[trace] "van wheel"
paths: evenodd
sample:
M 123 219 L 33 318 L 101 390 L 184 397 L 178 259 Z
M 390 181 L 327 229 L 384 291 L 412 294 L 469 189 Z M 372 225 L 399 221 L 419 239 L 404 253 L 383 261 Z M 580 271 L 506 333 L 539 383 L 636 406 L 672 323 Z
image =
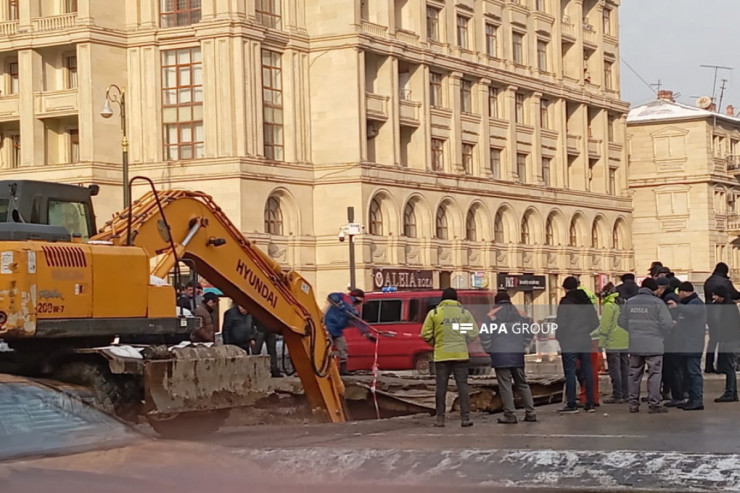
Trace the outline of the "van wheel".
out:
M 430 360 L 429 353 L 421 353 L 415 357 L 414 362 L 414 373 L 421 375 L 428 375 L 432 374 L 432 364 Z

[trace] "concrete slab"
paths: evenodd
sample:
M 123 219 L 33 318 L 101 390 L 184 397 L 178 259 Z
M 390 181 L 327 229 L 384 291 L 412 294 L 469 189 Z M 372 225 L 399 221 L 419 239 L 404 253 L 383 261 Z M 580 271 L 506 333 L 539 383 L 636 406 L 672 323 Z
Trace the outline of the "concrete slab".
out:
M 538 408 L 539 423 L 496 424 L 497 415 L 475 414 L 472 428 L 461 428 L 454 415 L 449 416 L 447 428 L 432 428 L 432 417 L 425 415 L 331 425 L 287 425 L 226 429 L 211 440 L 273 471 L 297 472 L 316 484 L 329 482 L 380 483 L 387 485 L 420 485 L 458 487 L 491 487 L 564 489 L 576 491 L 740 491 L 740 442 L 735 431 L 740 413 L 740 403 L 716 404 L 712 400 L 722 392 L 722 380 L 709 378 L 705 385 L 705 410 L 692 412 L 673 409 L 667 414 L 649 415 L 645 407 L 639 414 L 629 414 L 626 405 L 601 405 L 596 414 L 557 415 L 558 404 Z

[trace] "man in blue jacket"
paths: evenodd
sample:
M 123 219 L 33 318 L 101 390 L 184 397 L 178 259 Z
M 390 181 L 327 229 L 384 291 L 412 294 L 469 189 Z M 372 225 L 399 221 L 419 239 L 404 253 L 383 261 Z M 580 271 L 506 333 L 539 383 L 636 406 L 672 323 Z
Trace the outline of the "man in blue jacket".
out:
M 340 362 L 340 374 L 344 375 L 348 375 L 347 366 L 348 346 L 345 338 L 343 334 L 344 329 L 350 326 L 356 326 L 368 339 L 373 339 L 367 326 L 359 318 L 359 312 L 357 308 L 361 305 L 364 300 L 364 292 L 359 289 L 354 289 L 347 296 L 343 293 L 331 293 L 328 297 L 329 307 L 324 316 L 324 322 L 333 344 L 338 354 Z

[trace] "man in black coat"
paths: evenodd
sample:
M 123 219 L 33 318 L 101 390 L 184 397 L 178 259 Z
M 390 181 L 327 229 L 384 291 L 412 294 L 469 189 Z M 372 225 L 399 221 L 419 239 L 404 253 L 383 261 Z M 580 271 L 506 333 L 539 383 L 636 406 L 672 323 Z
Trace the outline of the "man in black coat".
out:
M 727 290 L 727 296 L 732 300 L 740 300 L 740 293 L 734 287 L 729 277 L 729 267 L 723 262 L 717 263 L 711 276 L 704 282 L 704 298 L 708 304 L 713 296 L 715 289 L 720 286 L 724 286 Z M 714 366 L 716 352 L 718 343 L 716 334 L 710 326 L 709 339 L 705 354 L 705 373 L 718 373 Z
M 701 359 L 706 335 L 707 315 L 706 306 L 695 291 L 693 285 L 689 282 L 682 282 L 679 288 L 679 314 L 674 331 L 680 339 L 680 351 L 683 357 L 686 380 L 685 390 L 689 393 L 689 400 L 686 404 L 677 406 L 685 410 L 703 410 L 703 378 L 701 370 Z
M 713 295 L 713 302 L 707 307 L 708 313 L 708 322 L 710 333 L 714 332 L 719 345 L 719 353 L 717 363 L 717 370 L 725 375 L 725 391 L 723 395 L 715 400 L 715 402 L 738 402 L 736 373 L 737 369 L 736 354 L 740 349 L 740 312 L 736 304 L 731 298 L 727 287 L 721 285 L 714 288 Z
M 576 400 L 576 368 L 579 361 L 585 384 L 586 399 L 585 410 L 589 412 L 596 412 L 593 400 L 594 392 L 594 384 L 591 357 L 591 350 L 592 344 L 591 333 L 599 327 L 599 319 L 595 308 L 588 296 L 584 291 L 578 288 L 579 282 L 577 278 L 570 276 L 565 279 L 562 287 L 566 290 L 566 294 L 561 300 L 557 311 L 556 320 L 557 328 L 555 334 L 560 346 L 566 385 L 566 405 L 559 412 L 571 414 L 578 412 Z
M 222 328 L 223 336 L 223 343 L 226 345 L 234 345 L 244 349 L 249 355 L 255 345 L 257 333 L 252 316 L 248 312 L 245 308 L 235 303 L 224 314 L 224 319 Z

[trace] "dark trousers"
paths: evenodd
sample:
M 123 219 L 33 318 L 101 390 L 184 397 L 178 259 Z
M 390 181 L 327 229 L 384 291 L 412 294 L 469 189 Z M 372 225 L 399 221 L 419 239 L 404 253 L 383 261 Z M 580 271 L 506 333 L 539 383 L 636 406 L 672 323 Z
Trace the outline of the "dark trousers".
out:
M 523 406 L 527 415 L 534 415 L 535 413 L 533 398 L 528 382 L 527 384 L 525 369 L 522 367 L 513 367 L 509 368 L 496 368 L 495 371 L 496 378 L 505 414 L 512 415 L 515 413 L 514 389 L 518 392 L 523 402 Z
M 580 362 L 580 370 L 582 373 L 582 377 L 585 383 L 586 395 L 586 407 L 593 407 L 594 385 L 593 373 L 590 353 L 562 353 L 561 356 L 563 364 L 566 388 L 566 402 L 569 407 L 576 407 L 576 384 L 577 382 L 576 369 L 577 362 Z
M 701 366 L 701 354 L 695 355 L 683 355 L 684 370 L 686 374 L 686 390 L 688 391 L 690 403 L 701 404 L 703 403 L 703 376 Z
M 680 355 L 670 353 L 666 353 L 663 358 L 663 374 L 664 384 L 670 393 L 670 397 L 672 401 L 683 401 L 686 390 L 686 374 L 683 359 Z
M 627 352 L 611 352 L 607 350 L 607 365 L 613 389 L 612 397 L 619 400 L 624 399 L 628 399 L 629 395 L 629 356 Z
M 277 339 L 277 334 L 269 330 L 267 331 L 258 331 L 255 345 L 253 348 L 253 354 L 257 355 L 261 354 L 263 343 L 266 343 L 268 353 L 270 357 L 270 364 L 272 376 L 281 374 L 278 366 L 276 345 Z
M 442 361 L 434 362 L 435 366 L 436 382 L 436 415 L 438 419 L 444 418 L 446 409 L 446 398 L 448 387 L 449 378 L 452 374 L 455 380 L 460 403 L 461 417 L 463 421 L 468 420 L 470 416 L 470 402 L 468 384 L 468 360 L 455 360 L 453 361 Z
M 725 395 L 735 398 L 738 398 L 737 387 L 737 378 L 736 374 L 737 368 L 737 357 L 736 352 L 738 344 L 733 342 L 734 343 L 724 343 L 720 344 L 720 351 L 718 355 L 717 368 L 718 372 L 725 374 Z

